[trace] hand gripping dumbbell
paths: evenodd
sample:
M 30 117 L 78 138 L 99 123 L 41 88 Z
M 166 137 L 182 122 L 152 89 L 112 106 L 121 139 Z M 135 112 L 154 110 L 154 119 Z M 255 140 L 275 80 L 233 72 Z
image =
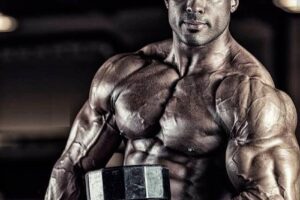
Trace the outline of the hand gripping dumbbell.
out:
M 148 199 L 157 200 L 170 200 L 170 193 L 169 170 L 161 166 L 155 165 L 146 165 L 144 166 L 140 165 L 138 166 L 124 166 L 120 167 L 106 168 L 99 170 L 90 172 L 86 174 L 86 184 L 87 194 L 88 200 L 150 200 Z

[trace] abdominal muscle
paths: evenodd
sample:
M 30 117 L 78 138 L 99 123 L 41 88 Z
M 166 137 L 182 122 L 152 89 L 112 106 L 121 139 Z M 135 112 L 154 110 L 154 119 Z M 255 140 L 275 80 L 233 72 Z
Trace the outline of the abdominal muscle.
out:
M 166 167 L 169 171 L 170 176 L 171 200 L 227 200 L 231 199 L 231 185 L 228 180 L 225 167 L 222 161 L 223 154 L 221 152 L 215 154 L 196 156 L 192 151 L 190 155 L 182 152 L 173 150 L 165 146 L 160 138 L 152 138 L 150 139 L 146 139 L 128 140 L 124 160 L 124 165 L 149 165 L 158 164 Z

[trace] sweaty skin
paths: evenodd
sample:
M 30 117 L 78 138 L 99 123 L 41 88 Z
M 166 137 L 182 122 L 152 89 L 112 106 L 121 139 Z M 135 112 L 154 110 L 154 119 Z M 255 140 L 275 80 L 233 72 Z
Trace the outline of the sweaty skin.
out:
M 169 10 L 169 18 L 173 33 L 173 40 L 151 44 L 134 53 L 116 55 L 103 64 L 95 76 L 88 99 L 76 118 L 65 149 L 62 155 L 54 166 L 45 200 L 69 200 L 84 199 L 83 175 L 89 171 L 104 167 L 121 142 L 125 142 L 125 148 L 123 165 L 137 165 L 158 164 L 163 165 L 170 170 L 171 200 L 300 200 L 300 170 L 299 165 L 300 157 L 299 148 L 294 134 L 297 121 L 296 111 L 293 102 L 285 93 L 275 88 L 269 73 L 257 60 L 233 39 L 228 30 L 228 19 L 221 23 L 220 18 L 228 15 L 237 8 L 237 0 L 193 0 L 170 0 L 165 2 Z M 184 23 L 177 16 L 185 16 L 180 11 L 184 6 L 188 12 L 199 9 L 204 1 L 207 14 L 207 25 L 197 24 L 197 16 L 183 17 Z M 209 13 L 222 8 L 226 9 L 213 15 Z

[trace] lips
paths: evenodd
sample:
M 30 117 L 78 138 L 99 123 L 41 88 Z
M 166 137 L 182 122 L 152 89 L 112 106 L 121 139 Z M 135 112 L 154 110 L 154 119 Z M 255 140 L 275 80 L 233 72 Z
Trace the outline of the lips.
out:
M 208 26 L 207 22 L 203 21 L 189 20 L 184 20 L 183 23 L 186 27 L 188 30 L 193 31 L 199 31 L 203 29 Z

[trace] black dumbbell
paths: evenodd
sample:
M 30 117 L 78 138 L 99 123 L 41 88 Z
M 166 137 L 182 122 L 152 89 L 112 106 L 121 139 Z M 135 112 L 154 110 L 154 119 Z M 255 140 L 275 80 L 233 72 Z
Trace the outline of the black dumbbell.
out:
M 87 194 L 88 200 L 147 200 L 151 199 L 160 200 L 170 200 L 170 193 L 169 170 L 161 166 L 155 165 L 148 165 L 144 166 L 140 165 L 138 166 L 124 166 L 120 167 L 106 168 L 99 170 L 90 172 L 86 174 L 86 178 Z

